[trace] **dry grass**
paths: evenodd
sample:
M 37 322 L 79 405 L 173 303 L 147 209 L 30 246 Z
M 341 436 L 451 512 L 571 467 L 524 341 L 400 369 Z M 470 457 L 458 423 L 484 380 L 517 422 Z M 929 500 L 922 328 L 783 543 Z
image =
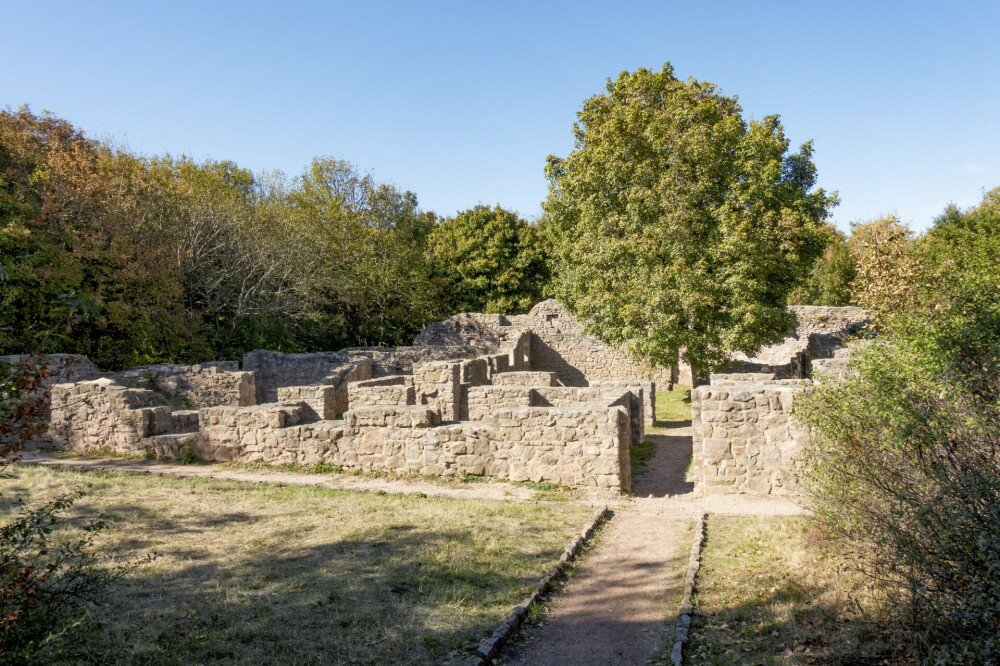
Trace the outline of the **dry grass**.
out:
M 101 632 L 94 636 L 93 650 L 111 652 L 106 663 L 431 663 L 473 648 L 555 563 L 566 542 L 586 522 L 591 509 L 572 504 L 558 505 L 461 500 L 121 474 L 88 474 L 20 465 L 12 478 L 0 479 L 0 511 L 8 512 L 14 497 L 25 496 L 33 503 L 67 489 L 92 483 L 91 492 L 73 509 L 76 520 L 103 512 L 111 522 L 99 545 L 103 552 L 118 557 L 156 551 L 161 555 L 118 588 L 111 608 L 100 610 Z
M 692 664 L 805 664 L 828 663 L 861 664 L 906 663 L 886 627 L 870 621 L 878 614 L 865 580 L 843 563 L 828 545 L 810 533 L 806 517 L 744 517 L 710 516 L 707 539 L 698 580 L 695 622 L 684 662 Z

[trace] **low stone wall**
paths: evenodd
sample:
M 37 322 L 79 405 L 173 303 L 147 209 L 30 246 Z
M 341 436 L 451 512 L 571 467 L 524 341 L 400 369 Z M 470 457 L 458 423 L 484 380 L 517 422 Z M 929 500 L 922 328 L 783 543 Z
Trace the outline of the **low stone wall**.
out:
M 198 441 L 191 443 L 193 454 L 206 459 L 251 462 L 315 462 L 321 460 L 334 465 L 409 474 L 482 475 L 519 480 L 548 481 L 570 485 L 629 490 L 631 482 L 628 454 L 631 430 L 628 410 L 622 406 L 584 405 L 563 408 L 519 407 L 498 409 L 484 422 L 440 425 L 436 412 L 421 405 L 364 407 L 348 411 L 343 422 L 307 422 L 303 406 L 270 404 L 241 408 L 208 408 L 200 411 L 202 427 Z
M 435 411 L 440 421 L 458 421 L 462 413 L 462 399 L 463 395 L 461 383 L 462 368 L 460 363 L 445 361 L 416 364 L 413 369 L 413 382 L 417 404 L 425 405 Z
M 346 352 L 321 352 L 302 354 L 287 354 L 264 350 L 255 350 L 243 355 L 242 370 L 254 372 L 257 404 L 277 401 L 277 388 L 292 386 L 331 385 L 337 389 L 338 400 L 342 399 L 344 404 L 337 404 L 341 413 L 347 409 L 347 383 L 372 377 L 373 364 L 371 359 Z
M 256 404 L 255 376 L 253 372 L 240 371 L 238 362 L 214 362 L 195 365 L 154 365 L 137 367 L 121 373 L 110 373 L 106 375 L 119 383 L 136 388 L 146 388 L 159 392 L 171 403 L 195 408 L 226 405 L 245 406 Z
M 143 442 L 145 438 L 175 431 L 175 423 L 170 408 L 162 404 L 162 398 L 153 391 L 122 386 L 107 378 L 68 384 L 56 384 L 52 389 L 50 424 L 47 436 L 48 443 L 58 448 L 83 452 L 104 451 L 130 455 L 141 454 L 145 449 Z M 190 427 L 188 415 L 178 417 L 176 427 Z
M 802 450 L 808 434 L 807 430 L 796 422 L 791 412 L 795 395 L 803 389 L 802 382 L 784 382 L 773 380 L 768 382 L 722 384 L 701 387 L 692 391 L 693 453 L 697 488 L 705 492 L 732 492 L 762 495 L 793 493 L 797 489 L 803 465 Z
M 490 417 L 498 408 L 509 407 L 524 407 L 541 404 L 534 399 L 535 393 L 532 388 L 521 386 L 498 386 L 488 385 L 469 388 L 466 393 L 468 420 L 473 421 L 479 421 Z
M 350 408 L 354 410 L 364 407 L 411 405 L 416 404 L 416 394 L 410 377 L 399 375 L 352 382 L 348 387 Z
M 327 385 L 310 385 L 312 386 L 282 387 L 277 388 L 277 398 L 279 403 L 298 403 L 305 406 L 305 417 L 310 420 L 333 420 L 344 412 L 338 411 L 338 404 L 335 387 Z
M 479 350 L 467 345 L 429 346 L 348 348 L 342 351 L 354 358 L 369 358 L 373 365 L 372 376 L 376 377 L 403 374 L 412 374 L 416 365 L 436 361 L 454 361 L 472 359 L 480 355 Z
M 558 377 L 556 373 L 543 371 L 514 371 L 512 372 L 498 373 L 492 377 L 492 384 L 495 386 L 526 386 L 535 387 L 558 386 Z

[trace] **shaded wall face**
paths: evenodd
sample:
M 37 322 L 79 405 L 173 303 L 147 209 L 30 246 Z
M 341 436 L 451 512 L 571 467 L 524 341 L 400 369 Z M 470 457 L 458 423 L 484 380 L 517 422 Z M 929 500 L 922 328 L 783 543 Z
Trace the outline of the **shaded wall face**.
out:
M 659 389 L 668 390 L 671 385 L 671 370 L 650 368 L 635 360 L 622 350 L 614 348 L 589 335 L 554 333 L 543 329 L 534 331 L 531 338 L 531 370 L 555 372 L 563 386 L 584 387 L 595 381 L 622 381 L 646 379 L 655 382 Z

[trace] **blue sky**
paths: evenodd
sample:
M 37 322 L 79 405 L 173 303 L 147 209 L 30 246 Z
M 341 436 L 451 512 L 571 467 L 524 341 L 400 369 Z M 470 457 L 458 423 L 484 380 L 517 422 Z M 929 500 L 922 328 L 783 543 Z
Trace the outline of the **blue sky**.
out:
M 570 127 L 582 102 L 622 69 L 657 68 L 670 59 L 679 76 L 710 80 L 739 97 L 748 117 L 779 113 L 794 144 L 813 138 L 821 185 L 842 195 L 833 219 L 845 229 L 850 221 L 894 212 L 920 230 L 948 203 L 975 204 L 984 190 L 1000 184 L 1000 2 L 783 2 L 407 2 L 2 2 L 0 17 L 0 105 L 30 104 L 36 111 L 51 110 L 90 132 L 144 153 L 183 153 L 199 159 L 232 159 L 253 170 L 278 169 L 295 175 L 316 155 L 335 155 L 417 194 L 423 207 L 445 214 L 479 203 L 498 203 L 533 217 L 547 191 L 542 169 L 548 153 L 565 154 L 571 147 Z

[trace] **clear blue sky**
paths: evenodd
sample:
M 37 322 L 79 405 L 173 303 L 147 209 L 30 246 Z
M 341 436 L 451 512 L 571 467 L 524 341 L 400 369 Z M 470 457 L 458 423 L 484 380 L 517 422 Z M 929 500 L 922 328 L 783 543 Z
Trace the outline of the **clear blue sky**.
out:
M 232 159 L 253 170 L 278 169 L 295 175 L 316 155 L 338 156 L 418 194 L 422 206 L 446 214 L 479 203 L 498 203 L 534 217 L 547 190 L 542 170 L 547 153 L 565 154 L 571 147 L 570 126 L 583 99 L 600 91 L 606 78 L 620 71 L 672 61 L 679 76 L 711 80 L 739 98 L 749 117 L 779 113 L 793 142 L 814 138 L 821 185 L 841 193 L 842 203 L 833 216 L 839 225 L 893 211 L 919 230 L 950 201 L 967 207 L 1000 181 L 1000 2 L 653 2 L 275 2 L 30 2 L 3 0 L 0 11 L 0 105 L 30 104 L 36 111 L 51 110 L 98 136 L 114 139 L 141 153 L 184 153 L 196 158 Z

